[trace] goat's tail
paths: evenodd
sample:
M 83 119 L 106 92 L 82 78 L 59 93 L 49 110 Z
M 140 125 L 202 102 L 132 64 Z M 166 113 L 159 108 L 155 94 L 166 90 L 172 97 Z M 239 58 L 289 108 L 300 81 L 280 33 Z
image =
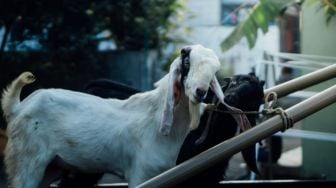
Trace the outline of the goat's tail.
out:
M 32 83 L 36 80 L 35 79 L 34 75 L 30 72 L 24 72 L 9 85 L 3 92 L 1 100 L 2 109 L 5 117 L 7 121 L 8 121 L 11 116 L 12 115 L 15 108 L 20 102 L 20 94 L 23 87 L 28 84 Z

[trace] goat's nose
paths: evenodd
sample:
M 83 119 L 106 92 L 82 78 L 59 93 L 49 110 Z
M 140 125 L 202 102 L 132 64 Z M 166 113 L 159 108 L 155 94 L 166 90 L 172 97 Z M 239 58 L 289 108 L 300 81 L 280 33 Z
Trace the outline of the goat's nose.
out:
M 205 96 L 207 92 L 208 91 L 203 89 L 197 88 L 196 91 L 197 98 L 198 97 L 201 99 L 203 99 Z

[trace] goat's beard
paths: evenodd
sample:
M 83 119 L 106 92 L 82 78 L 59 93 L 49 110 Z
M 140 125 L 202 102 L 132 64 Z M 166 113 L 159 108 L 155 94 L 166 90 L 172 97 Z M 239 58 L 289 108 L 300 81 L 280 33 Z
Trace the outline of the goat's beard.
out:
M 196 129 L 198 127 L 200 119 L 201 114 L 200 109 L 200 103 L 198 103 L 196 104 L 191 101 L 189 101 L 189 109 L 190 119 L 190 123 L 189 128 L 192 130 Z

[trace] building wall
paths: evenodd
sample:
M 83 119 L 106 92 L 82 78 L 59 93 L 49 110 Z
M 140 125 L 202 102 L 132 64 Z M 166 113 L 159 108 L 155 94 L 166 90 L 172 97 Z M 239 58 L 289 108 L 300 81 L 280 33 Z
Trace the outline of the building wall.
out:
M 187 5 L 190 14 L 194 15 L 196 16 L 192 18 L 194 19 L 187 20 L 191 27 L 192 26 L 197 26 L 195 27 L 204 26 L 216 26 L 220 24 L 220 4 L 221 0 L 205 0 L 207 1 L 201 0 L 188 0 Z
M 319 4 L 318 3 L 308 6 L 303 6 L 302 23 L 302 52 L 306 54 L 322 55 L 327 56 L 336 56 L 336 39 L 335 35 L 336 27 L 336 18 L 333 18 L 329 24 L 327 25 L 325 21 L 325 15 L 323 10 L 319 10 Z
M 335 34 L 336 28 L 336 17 L 326 26 L 325 17 L 323 10 L 318 11 L 319 4 L 314 4 L 310 6 L 303 6 L 302 17 L 302 32 L 301 45 L 302 53 L 306 54 L 336 57 L 336 38 Z M 336 142 L 331 142 L 322 141 L 302 140 L 303 152 L 303 165 L 302 172 L 305 177 L 319 177 L 324 176 L 328 179 L 336 180 L 336 167 L 335 163 L 336 155 Z M 302 128 L 308 130 L 336 133 L 336 119 L 335 115 L 336 109 L 336 103 L 326 108 L 309 117 L 304 120 Z M 330 81 L 308 89 L 310 90 L 320 91 L 332 85 L 336 84 L 336 78 Z

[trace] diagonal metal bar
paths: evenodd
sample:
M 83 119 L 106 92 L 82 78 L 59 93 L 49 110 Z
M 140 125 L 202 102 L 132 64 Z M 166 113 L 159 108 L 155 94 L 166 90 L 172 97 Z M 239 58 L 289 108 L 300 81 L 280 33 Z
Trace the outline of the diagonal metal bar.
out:
M 307 74 L 289 81 L 275 86 L 265 90 L 265 97 L 268 93 L 272 92 L 276 92 L 278 97 L 282 97 L 294 92 L 297 91 L 301 90 L 314 85 L 325 81 L 336 77 L 336 64 L 331 65 L 313 72 Z

